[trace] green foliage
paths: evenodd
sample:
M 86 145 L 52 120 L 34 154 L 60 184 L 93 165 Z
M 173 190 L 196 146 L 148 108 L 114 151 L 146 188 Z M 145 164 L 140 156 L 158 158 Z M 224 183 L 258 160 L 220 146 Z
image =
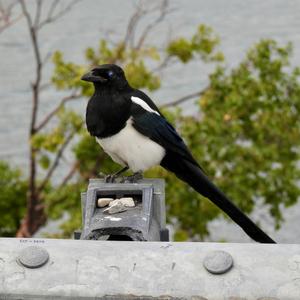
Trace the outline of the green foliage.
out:
M 151 91 L 158 89 L 160 86 L 160 80 L 158 76 L 153 75 L 153 73 L 146 67 L 144 62 L 142 61 L 138 61 L 140 62 L 134 62 L 127 64 L 124 68 L 125 73 L 132 87 L 137 88 L 137 89 L 146 88 Z
M 51 128 L 39 133 L 34 134 L 31 140 L 32 145 L 36 150 L 36 155 L 38 159 L 39 164 L 42 169 L 47 170 L 52 165 L 54 158 L 53 154 L 57 153 L 62 146 L 66 143 L 70 136 L 79 133 L 82 128 L 83 123 L 83 119 L 81 115 L 70 109 L 66 109 L 63 105 L 58 112 L 56 116 L 56 125 Z
M 25 211 L 27 186 L 25 182 L 21 177 L 21 174 L 19 170 L 10 168 L 7 163 L 0 161 L 0 212 L 1 216 L 0 221 L 0 236 L 14 236 L 20 225 L 20 222 L 23 216 Z
M 184 63 L 186 63 L 192 59 L 197 55 L 205 62 L 220 62 L 224 60 L 224 56 L 221 52 L 216 50 L 216 49 L 220 42 L 218 37 L 213 31 L 211 27 L 201 24 L 198 28 L 196 32 L 189 41 L 185 38 L 181 37 L 173 41 L 171 41 L 166 50 L 170 56 L 174 56 L 180 59 Z
M 60 51 L 56 51 L 53 56 L 52 60 L 54 64 L 54 72 L 52 78 L 52 82 L 57 89 L 60 90 L 70 89 L 71 90 L 79 90 L 83 96 L 88 96 L 92 95 L 93 91 L 93 87 L 88 83 L 84 81 L 81 81 L 81 76 L 86 70 L 86 68 L 82 66 L 69 62 L 65 62 L 63 59 L 63 55 Z
M 300 174 L 297 164 L 299 160 L 300 132 L 300 124 L 299 120 L 300 100 L 299 69 L 288 68 L 291 49 L 290 45 L 283 47 L 278 46 L 276 42 L 269 40 L 263 40 L 253 47 L 242 62 L 227 75 L 225 68 L 218 68 L 211 76 L 210 87 L 197 104 L 198 110 L 198 115 L 177 117 L 177 124 L 195 156 L 217 185 L 245 212 L 251 212 L 258 199 L 269 207 L 270 214 L 274 219 L 278 229 L 282 222 L 282 207 L 295 204 L 300 192 L 297 182 Z M 169 216 L 176 219 L 176 224 L 180 229 L 178 238 L 182 240 L 183 230 L 186 236 L 197 236 L 204 237 L 207 233 L 207 222 L 218 216 L 220 212 L 207 201 L 171 177 L 169 181 L 167 194 L 168 200 Z
M 39 159 L 39 161 L 38 161 L 40 166 L 44 169 L 45 169 L 45 170 L 49 168 L 51 160 L 50 159 L 48 155 L 46 154 L 42 154 Z
M 98 176 L 101 170 L 105 170 L 108 172 L 113 172 L 113 166 L 110 161 L 108 156 L 107 156 L 96 142 L 95 138 L 91 137 L 86 131 L 80 135 L 80 139 L 78 143 L 73 147 L 74 154 L 79 166 L 79 171 L 82 178 L 88 179 L 92 176 Z
M 81 182 L 68 184 L 52 190 L 47 193 L 45 200 L 46 208 L 46 212 L 49 218 L 55 220 L 61 219 L 67 211 L 69 217 L 68 221 L 63 223 L 61 227 L 62 232 L 51 236 L 51 237 L 62 238 L 70 238 L 75 230 L 81 227 L 81 202 L 80 198 L 81 192 L 86 191 L 86 183 L 82 181 Z
M 99 145 L 97 145 L 95 138 L 93 138 L 86 132 L 84 133 L 83 133 L 79 142 L 74 146 L 73 150 L 76 158 L 80 163 L 79 169 L 81 174 L 84 175 L 86 172 L 86 176 L 89 176 L 90 171 L 95 165 L 98 159 L 99 155 Z
M 65 134 L 67 132 L 78 131 L 81 129 L 83 122 L 83 117 L 71 109 L 67 109 L 63 106 L 59 111 L 57 115 L 58 117 L 59 122 L 57 127 L 57 131 Z
M 53 62 L 55 66 L 54 73 L 51 80 L 57 89 L 72 90 L 78 90 L 84 96 L 90 96 L 93 92 L 93 86 L 86 82 L 80 80 L 80 79 L 84 72 L 94 66 L 106 63 L 116 63 L 123 66 L 127 78 L 131 85 L 136 88 L 145 88 L 151 90 L 157 90 L 160 86 L 160 78 L 152 72 L 150 70 L 146 65 L 145 60 L 156 62 L 160 60 L 160 57 L 158 51 L 155 47 L 146 47 L 138 49 L 129 47 L 126 47 L 124 43 L 120 43 L 115 46 L 109 47 L 105 40 L 100 40 L 99 49 L 87 48 L 85 52 L 85 57 L 88 63 L 88 67 L 77 65 L 73 63 L 64 61 L 62 53 L 58 51 L 53 55 Z
M 185 63 L 192 59 L 193 57 L 193 52 L 191 42 L 184 38 L 178 38 L 178 39 L 171 42 L 167 50 L 168 50 L 170 56 L 177 56 L 181 61 Z

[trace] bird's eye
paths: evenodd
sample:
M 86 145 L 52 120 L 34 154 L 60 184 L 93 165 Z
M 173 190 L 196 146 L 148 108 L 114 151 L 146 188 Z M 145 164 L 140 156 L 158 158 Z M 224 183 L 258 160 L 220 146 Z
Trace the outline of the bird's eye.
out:
M 113 77 L 114 73 L 113 71 L 109 70 L 107 73 L 107 74 L 110 78 Z

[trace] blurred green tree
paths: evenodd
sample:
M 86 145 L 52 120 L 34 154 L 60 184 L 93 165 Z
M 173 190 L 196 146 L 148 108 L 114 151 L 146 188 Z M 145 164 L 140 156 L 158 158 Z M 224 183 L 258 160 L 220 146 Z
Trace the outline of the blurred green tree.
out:
M 20 170 L 14 169 L 10 167 L 7 163 L 0 161 L 0 210 L 1 214 L 0 223 L 0 236 L 14 236 L 19 227 L 25 212 L 26 200 L 26 194 L 28 186 L 26 181 L 22 179 Z
M 99 172 L 109 173 L 118 168 L 87 133 L 82 115 L 75 112 L 68 105 L 69 100 L 89 97 L 93 92 L 93 86 L 80 80 L 82 74 L 93 66 L 104 63 L 115 63 L 122 66 L 131 85 L 135 87 L 153 91 L 160 88 L 160 71 L 175 62 L 184 64 L 194 60 L 215 64 L 215 69 L 212 73 L 207 87 L 166 104 L 162 108 L 164 113 L 181 133 L 194 155 L 215 183 L 245 212 L 250 213 L 258 201 L 269 206 L 269 211 L 278 228 L 283 221 L 282 208 L 296 203 L 299 192 L 296 182 L 300 176 L 298 167 L 300 135 L 299 121 L 300 99 L 299 69 L 290 67 L 291 45 L 282 47 L 272 40 L 262 40 L 251 48 L 242 62 L 230 71 L 225 65 L 223 55 L 219 50 L 219 39 L 210 27 L 201 24 L 191 38 L 180 37 L 167 43 L 163 51 L 145 42 L 152 29 L 162 21 L 168 12 L 168 1 L 163 1 L 155 9 L 145 10 L 144 6 L 139 6 L 129 21 L 124 39 L 111 45 L 107 40 L 101 40 L 97 49 L 89 48 L 85 51 L 86 65 L 80 65 L 65 61 L 62 53 L 58 51 L 53 54 L 54 72 L 51 80 L 56 89 L 71 92 L 37 124 L 32 127 L 30 145 L 32 152 L 31 162 L 37 163 L 35 176 L 28 181 L 31 192 L 27 198 L 27 218 L 32 218 L 28 212 L 31 207 L 43 216 L 35 226 L 19 230 L 20 236 L 30 236 L 48 219 L 60 219 L 67 210 L 70 217 L 62 226 L 62 232 L 57 237 L 69 237 L 74 229 L 80 227 L 80 192 L 86 188 L 88 178 L 98 176 Z M 220 215 L 219 209 L 170 174 L 158 167 L 148 171 L 146 175 L 167 178 L 167 212 L 168 220 L 176 229 L 175 240 L 181 240 L 191 238 L 199 240 L 209 234 L 207 223 Z M 59 166 L 63 155 L 67 150 L 72 151 L 74 160 L 70 168 L 57 185 L 52 183 L 53 175 Z M 183 114 L 178 105 L 190 99 L 198 99 L 195 104 L 195 111 L 192 116 Z M 154 12 L 158 15 L 153 22 L 140 30 L 141 34 L 137 37 L 136 30 L 146 14 Z M 42 179 L 36 174 L 42 170 L 46 175 Z M 37 197 L 32 203 L 32 196 Z M 16 176 L 17 181 L 21 182 L 20 178 Z
M 300 192 L 298 182 L 300 173 L 297 164 L 299 160 L 300 139 L 300 124 L 299 117 L 300 101 L 299 68 L 291 68 L 289 60 L 292 49 L 290 44 L 284 47 L 279 46 L 274 40 L 262 40 L 251 48 L 248 52 L 245 59 L 236 67 L 231 72 L 220 66 L 211 74 L 209 87 L 197 102 L 198 114 L 191 116 L 176 115 L 175 122 L 195 156 L 218 186 L 245 212 L 250 213 L 258 201 L 268 206 L 270 214 L 274 220 L 276 228 L 279 228 L 283 220 L 282 211 L 284 207 L 290 206 L 296 203 Z M 180 240 L 191 236 L 201 238 L 208 234 L 207 223 L 219 215 L 220 211 L 208 201 L 186 187 L 181 182 L 174 180 L 169 174 L 164 174 L 168 179 L 168 215 L 175 218 L 177 227 L 176 238 Z

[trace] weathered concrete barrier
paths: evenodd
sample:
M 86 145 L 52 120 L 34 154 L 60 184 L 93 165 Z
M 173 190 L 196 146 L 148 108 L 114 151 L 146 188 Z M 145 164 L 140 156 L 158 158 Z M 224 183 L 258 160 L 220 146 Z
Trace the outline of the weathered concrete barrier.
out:
M 91 179 L 87 192 L 82 194 L 82 230 L 75 235 L 78 240 L 32 239 L 0 239 L 0 299 L 115 299 L 147 299 L 248 300 L 256 299 L 265 300 L 300 300 L 300 245 L 189 243 L 168 243 L 168 231 L 166 227 L 165 213 L 164 182 L 159 179 L 145 179 L 137 183 L 106 183 L 98 179 Z M 117 207 L 109 208 L 110 203 L 116 203 Z
M 225 243 L 192 243 L 105 241 L 38 239 L 10 239 L 2 238 L 0 242 L 0 299 L 154 299 L 214 299 L 242 300 L 249 299 L 271 300 L 279 299 L 283 300 L 300 299 L 300 245 L 229 244 Z

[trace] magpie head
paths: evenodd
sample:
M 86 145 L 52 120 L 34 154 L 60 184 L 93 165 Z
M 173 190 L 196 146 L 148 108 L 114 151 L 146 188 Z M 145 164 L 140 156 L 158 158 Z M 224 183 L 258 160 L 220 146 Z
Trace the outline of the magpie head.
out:
M 114 88 L 121 89 L 128 85 L 124 72 L 119 66 L 112 64 L 104 64 L 94 68 L 89 72 L 83 75 L 81 79 L 85 81 L 91 82 L 94 83 L 95 87 L 98 88 L 104 88 L 109 86 Z

